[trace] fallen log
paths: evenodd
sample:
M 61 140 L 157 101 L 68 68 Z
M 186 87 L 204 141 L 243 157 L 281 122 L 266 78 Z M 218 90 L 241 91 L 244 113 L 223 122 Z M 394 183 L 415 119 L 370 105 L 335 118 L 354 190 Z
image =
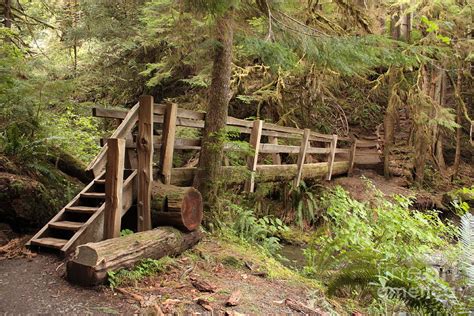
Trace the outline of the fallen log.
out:
M 296 176 L 297 170 L 297 164 L 288 164 L 286 165 L 258 165 L 256 169 L 256 174 L 255 181 L 260 182 L 276 182 L 283 181 L 285 182 L 293 180 Z M 223 169 L 223 179 L 225 179 L 226 183 L 243 183 L 249 176 L 249 172 L 247 168 L 243 166 L 225 166 Z M 171 180 L 172 184 L 181 186 L 192 184 L 193 179 L 196 172 L 197 168 L 173 168 L 172 171 Z M 322 162 L 318 163 L 303 164 L 302 179 L 315 178 L 324 178 L 328 172 L 328 162 Z M 332 175 L 334 176 L 347 173 L 349 169 L 349 161 L 336 161 L 333 166 Z
M 172 226 L 184 231 L 193 231 L 199 227 L 203 218 L 203 204 L 201 195 L 198 190 L 191 187 L 179 187 L 172 185 L 166 185 L 157 181 L 153 183 L 152 190 L 152 200 L 151 204 L 152 212 L 152 223 L 153 227 L 160 226 Z
M 176 229 L 171 227 L 160 227 L 160 228 L 94 243 L 89 243 L 77 247 L 76 251 L 73 257 L 67 264 L 67 277 L 70 282 L 85 286 L 93 286 L 107 282 L 107 271 L 114 271 L 124 268 L 130 268 L 140 261 L 146 258 L 159 259 L 165 256 L 175 256 L 190 248 L 194 245 L 203 237 L 200 229 L 190 233 L 183 233 Z

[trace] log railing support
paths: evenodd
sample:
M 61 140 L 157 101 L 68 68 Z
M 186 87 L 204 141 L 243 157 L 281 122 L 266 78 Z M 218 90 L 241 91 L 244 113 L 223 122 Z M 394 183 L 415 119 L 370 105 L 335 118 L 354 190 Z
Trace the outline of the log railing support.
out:
M 138 221 L 137 223 L 138 231 L 145 231 L 151 229 L 151 191 L 152 181 L 153 145 L 153 96 L 141 96 L 139 101 L 138 130 L 137 148 L 138 162 L 138 186 L 137 199 Z
M 272 154 L 272 161 L 274 165 L 280 165 L 281 163 L 281 157 L 279 153 L 276 153 Z M 278 145 L 278 138 L 276 137 L 270 136 L 268 137 L 269 141 L 269 145 L 270 144 Z
M 328 173 L 326 179 L 327 181 L 331 180 L 332 176 L 332 172 L 334 164 L 335 158 L 335 152 L 337 147 L 338 135 L 334 134 L 333 136 L 332 134 L 332 139 L 330 145 L 330 151 L 328 159 Z
M 298 157 L 297 166 L 297 172 L 295 180 L 295 186 L 299 186 L 301 181 L 303 168 L 305 162 L 305 158 L 306 154 L 309 144 L 309 139 L 311 134 L 311 130 L 309 129 L 305 129 L 304 132 L 303 136 Z
M 171 172 L 173 160 L 173 156 L 175 139 L 176 130 L 177 110 L 177 104 L 172 103 L 167 105 L 164 118 L 163 128 L 162 143 L 160 161 L 159 165 L 163 183 L 166 184 L 171 184 Z
M 107 141 L 108 150 L 107 151 L 106 176 L 105 181 L 105 193 L 106 197 L 105 201 L 104 218 L 104 238 L 107 239 L 118 237 L 120 237 L 122 204 L 123 180 L 124 170 L 125 148 L 125 139 L 112 138 Z
M 348 176 L 353 176 L 353 172 L 355 163 L 356 152 L 357 146 L 357 139 L 353 137 L 351 147 L 350 149 L 349 164 Z
M 253 150 L 252 156 L 249 156 L 247 160 L 247 166 L 251 173 L 250 178 L 245 185 L 245 190 L 248 192 L 254 192 L 255 182 L 255 172 L 257 167 L 258 159 L 259 152 L 263 126 L 264 120 L 257 120 L 253 122 L 252 131 L 250 135 L 250 142 L 249 140 L 250 145 Z

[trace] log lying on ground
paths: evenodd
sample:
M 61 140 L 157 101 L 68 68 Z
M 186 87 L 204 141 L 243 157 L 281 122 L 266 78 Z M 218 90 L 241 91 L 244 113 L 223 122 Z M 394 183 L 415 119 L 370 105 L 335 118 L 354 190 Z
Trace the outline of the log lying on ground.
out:
M 191 187 L 179 187 L 172 185 L 166 185 L 158 181 L 154 181 L 152 188 L 152 201 L 151 205 L 152 211 L 152 223 L 154 227 L 159 226 L 172 226 L 184 231 L 193 231 L 199 227 L 203 218 L 203 203 L 201 195 L 197 190 Z
M 161 227 L 147 231 L 116 238 L 110 239 L 95 243 L 89 243 L 77 247 L 74 257 L 67 264 L 67 277 L 70 282 L 85 286 L 92 286 L 105 283 L 107 279 L 107 271 L 115 271 L 122 268 L 129 268 L 146 258 L 159 259 L 165 256 L 175 256 L 190 248 L 194 245 L 203 237 L 200 229 L 190 233 L 183 233 L 176 229 L 171 227 Z
M 296 177 L 297 169 L 297 164 L 288 164 L 286 165 L 258 165 L 256 172 L 256 182 L 267 182 L 290 181 Z M 224 175 L 223 177 L 227 183 L 241 183 L 248 179 L 249 172 L 247 168 L 242 166 L 227 166 L 223 168 Z M 188 185 L 192 183 L 197 168 L 173 168 L 172 171 L 171 182 L 175 185 Z M 328 171 L 328 165 L 325 161 L 321 163 L 311 163 L 303 165 L 302 176 L 303 179 L 312 178 L 321 178 L 326 176 Z M 332 176 L 348 173 L 349 168 L 349 161 L 336 161 L 333 166 Z

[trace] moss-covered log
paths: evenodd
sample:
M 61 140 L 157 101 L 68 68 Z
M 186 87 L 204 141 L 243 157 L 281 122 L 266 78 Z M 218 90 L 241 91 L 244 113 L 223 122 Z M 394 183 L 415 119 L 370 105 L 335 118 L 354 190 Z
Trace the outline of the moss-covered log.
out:
M 296 177 L 297 168 L 297 164 L 290 164 L 286 165 L 258 165 L 257 167 L 255 180 L 258 182 L 267 182 L 290 181 Z M 224 175 L 222 179 L 223 182 L 232 183 L 243 183 L 249 176 L 249 172 L 247 168 L 243 166 L 233 166 L 229 167 L 223 167 L 223 171 Z M 172 171 L 171 182 L 175 185 L 190 185 L 197 168 L 174 168 Z M 327 175 L 328 169 L 328 164 L 324 162 L 325 163 L 316 163 L 306 164 L 303 166 L 302 177 L 303 179 L 312 178 L 321 178 Z M 332 175 L 339 175 L 347 173 L 349 169 L 349 161 L 338 161 L 334 163 Z
M 107 275 L 108 271 L 114 271 L 124 268 L 130 268 L 145 258 L 159 259 L 165 256 L 175 256 L 192 247 L 203 237 L 200 229 L 190 233 L 183 233 L 176 229 L 169 227 L 160 227 L 160 228 L 116 238 L 110 239 L 95 243 L 88 243 L 77 248 L 74 256 L 67 264 L 67 277 L 70 282 L 85 286 L 93 286 L 107 282 Z

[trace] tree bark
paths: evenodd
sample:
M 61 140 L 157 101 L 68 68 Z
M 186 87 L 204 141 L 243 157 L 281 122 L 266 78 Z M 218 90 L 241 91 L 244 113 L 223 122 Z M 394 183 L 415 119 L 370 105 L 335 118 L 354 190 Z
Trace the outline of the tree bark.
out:
M 453 167 L 453 172 L 452 181 L 458 176 L 461 157 L 461 150 L 462 122 L 462 117 L 463 113 L 462 108 L 462 103 L 458 102 L 456 110 L 456 123 L 460 126 L 456 130 L 456 145 L 454 162 Z M 462 84 L 462 75 L 461 64 L 458 70 L 456 86 L 457 86 L 457 91 L 461 96 Z
M 10 28 L 12 27 L 12 23 L 11 4 L 11 0 L 5 0 L 4 3 L 4 25 L 6 28 Z
M 67 264 L 67 277 L 70 282 L 85 286 L 93 286 L 107 282 L 108 271 L 115 271 L 122 268 L 131 268 L 137 263 L 146 258 L 159 259 L 165 256 L 175 256 L 192 247 L 202 238 L 202 234 L 200 230 L 185 234 L 171 227 L 160 227 L 160 228 L 116 238 L 110 239 L 95 243 L 88 243 L 77 248 L 74 256 Z
M 228 105 L 230 97 L 230 86 L 232 59 L 233 31 L 233 8 L 229 10 L 216 18 L 216 39 L 218 43 L 215 50 L 209 101 L 203 134 L 202 147 L 200 155 L 198 171 L 194 180 L 194 185 L 202 194 L 206 209 L 210 209 L 214 205 L 217 194 L 218 184 L 219 178 L 221 174 L 224 144 L 223 140 L 228 112 Z

